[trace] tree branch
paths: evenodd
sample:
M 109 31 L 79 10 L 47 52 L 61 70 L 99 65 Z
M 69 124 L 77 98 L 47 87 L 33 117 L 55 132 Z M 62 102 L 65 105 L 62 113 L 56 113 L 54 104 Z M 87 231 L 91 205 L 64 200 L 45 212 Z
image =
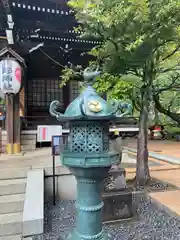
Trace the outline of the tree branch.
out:
M 161 92 L 168 91 L 169 90 L 180 86 L 180 83 L 177 83 L 176 80 L 179 80 L 180 76 L 180 74 L 177 74 L 177 76 L 173 78 L 173 80 L 170 85 L 169 85 L 166 87 L 158 89 L 156 89 L 156 86 L 153 86 L 154 90 L 155 93 L 158 94 L 163 93 Z
M 180 49 L 180 45 L 178 45 L 172 52 L 162 59 L 162 61 L 164 61 L 171 57 Z
M 165 73 L 173 71 L 180 71 L 180 67 L 178 63 L 176 66 L 174 66 L 171 68 L 166 69 L 162 71 L 159 71 L 159 73 Z M 178 66 L 179 66 L 179 68 L 174 68 Z
M 168 39 L 156 45 L 153 51 L 153 54 L 161 47 L 165 45 L 166 43 L 173 42 L 172 39 Z
M 179 91 L 171 100 L 169 104 L 168 109 L 170 111 L 175 99 L 176 99 L 176 98 L 180 93 Z
M 153 101 L 154 99 L 156 109 L 161 113 L 162 113 L 168 116 L 173 120 L 179 124 L 180 126 L 180 114 L 174 113 L 169 110 L 168 108 L 168 110 L 164 108 L 161 104 L 159 99 L 159 95 L 155 94 L 154 96 L 153 94 Z

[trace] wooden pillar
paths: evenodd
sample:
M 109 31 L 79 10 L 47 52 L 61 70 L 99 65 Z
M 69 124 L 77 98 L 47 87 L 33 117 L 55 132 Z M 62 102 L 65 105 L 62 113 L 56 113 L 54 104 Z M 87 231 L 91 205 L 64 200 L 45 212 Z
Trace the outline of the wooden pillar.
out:
M 13 152 L 14 154 L 19 153 L 20 153 L 21 149 L 20 144 L 20 116 L 19 111 L 20 113 L 20 96 L 18 92 L 15 96 L 14 94 L 14 107 L 13 111 L 14 115 L 13 117 L 14 119 L 14 123 L 13 140 Z
M 20 153 L 20 125 L 19 106 L 19 94 L 13 95 L 15 94 L 6 94 L 6 125 L 7 137 L 7 141 L 6 150 L 8 154 L 13 154 Z
M 63 94 L 64 106 L 64 110 L 67 108 L 70 102 L 70 87 L 68 82 L 64 87 L 63 90 Z
M 13 154 L 13 137 L 14 133 L 13 135 L 14 129 L 14 116 L 13 111 L 14 99 L 14 95 L 12 94 L 6 94 L 5 98 L 6 100 L 6 123 L 7 139 L 6 150 L 8 154 Z

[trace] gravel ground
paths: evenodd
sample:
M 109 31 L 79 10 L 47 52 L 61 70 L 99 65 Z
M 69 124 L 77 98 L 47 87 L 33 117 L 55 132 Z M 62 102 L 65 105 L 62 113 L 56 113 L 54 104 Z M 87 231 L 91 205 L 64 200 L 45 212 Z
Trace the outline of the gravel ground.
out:
M 110 240 L 180 240 L 180 218 L 179 218 L 168 212 L 163 208 L 150 200 L 141 193 L 136 195 L 133 197 L 134 207 L 137 212 L 137 217 L 129 221 L 120 222 L 115 224 L 103 225 L 108 234 Z M 75 224 L 75 220 L 74 216 L 75 212 L 74 201 L 57 201 L 56 207 L 52 206 L 51 202 L 46 203 L 45 212 L 45 232 L 43 236 L 38 236 L 34 237 L 34 240 L 58 240 L 65 239 Z
M 138 191 L 139 190 L 144 191 L 144 190 L 150 192 L 162 191 L 177 190 L 178 188 L 174 185 L 167 183 L 164 182 L 157 179 L 151 178 L 148 183 L 147 186 L 143 187 L 139 187 Z M 104 183 L 104 189 L 103 187 L 104 192 L 110 192 L 111 190 L 110 186 L 114 186 L 115 188 L 115 182 L 112 181 L 111 176 L 109 176 L 105 178 Z M 131 179 L 127 181 L 127 187 L 134 189 L 135 192 L 136 190 L 135 179 Z

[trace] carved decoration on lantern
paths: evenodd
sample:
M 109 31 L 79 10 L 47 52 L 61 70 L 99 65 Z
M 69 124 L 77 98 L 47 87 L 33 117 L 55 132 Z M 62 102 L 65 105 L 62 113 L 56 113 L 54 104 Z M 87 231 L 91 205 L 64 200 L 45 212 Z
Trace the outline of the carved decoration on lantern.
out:
M 119 117 L 120 118 L 126 116 L 132 112 L 131 110 L 132 110 L 131 104 L 125 103 L 120 103 L 119 101 L 115 100 L 108 101 L 108 102 L 101 98 L 96 91 L 92 86 L 92 85 L 95 80 L 95 79 L 100 73 L 97 68 L 94 70 L 90 68 L 88 68 L 84 70 L 83 75 L 86 86 L 85 90 L 69 105 L 64 114 L 58 112 L 59 104 L 57 100 L 52 102 L 50 106 L 50 113 L 51 115 L 56 117 L 59 121 L 64 121 L 73 119 L 75 120 L 82 119 L 91 120 L 110 119 Z

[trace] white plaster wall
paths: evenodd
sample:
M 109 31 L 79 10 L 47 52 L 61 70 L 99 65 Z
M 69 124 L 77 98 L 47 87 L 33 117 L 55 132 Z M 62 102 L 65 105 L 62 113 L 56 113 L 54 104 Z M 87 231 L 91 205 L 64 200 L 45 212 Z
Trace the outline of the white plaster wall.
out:
M 69 200 L 75 200 L 77 195 L 76 185 L 77 185 L 75 177 L 72 175 L 59 175 L 59 176 L 55 178 L 56 190 L 56 199 Z M 46 177 L 45 180 L 45 199 L 51 198 L 53 195 L 53 178 L 51 177 Z
M 4 99 L 4 94 L 0 89 L 0 98 Z

